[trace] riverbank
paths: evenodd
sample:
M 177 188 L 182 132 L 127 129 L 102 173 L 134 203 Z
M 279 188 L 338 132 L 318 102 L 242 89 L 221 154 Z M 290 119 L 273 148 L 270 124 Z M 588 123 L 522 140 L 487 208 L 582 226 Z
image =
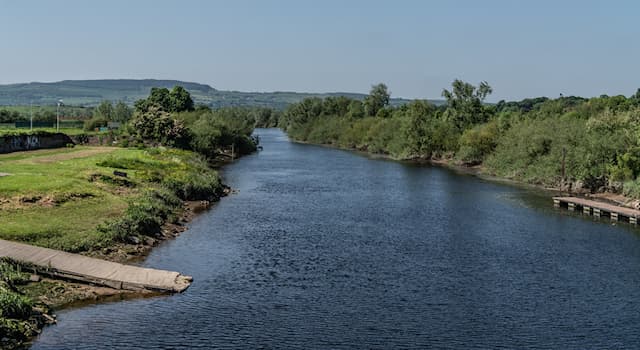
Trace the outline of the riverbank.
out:
M 410 159 L 402 161 L 412 162 L 417 164 L 426 163 L 433 165 L 445 167 L 462 173 L 469 174 L 491 181 L 529 187 L 547 191 L 554 195 L 558 194 L 569 195 L 576 195 L 622 207 L 634 209 L 640 209 L 640 200 L 622 195 L 624 194 L 609 192 L 600 192 L 592 193 L 589 189 L 581 187 L 576 188 L 576 183 L 570 183 L 560 186 L 547 186 L 540 184 L 534 184 L 509 178 L 501 177 L 491 174 L 489 170 L 481 164 L 477 165 L 467 165 L 452 159 L 437 159 L 424 161 L 419 159 L 415 160 Z
M 0 169 L 6 175 L 1 178 L 3 191 L 0 195 L 0 238 L 77 253 L 116 262 L 130 262 L 141 259 L 155 246 L 166 240 L 174 238 L 186 229 L 186 224 L 197 214 L 230 192 L 229 188 L 222 184 L 216 170 L 202 157 L 192 152 L 165 148 L 127 149 L 108 147 L 77 147 L 72 149 L 44 150 L 12 153 L 0 156 Z M 0 315 L 5 327 L 0 327 L 2 347 L 16 347 L 35 336 L 44 325 L 55 321 L 49 311 L 72 305 L 105 299 L 138 297 L 153 294 L 149 292 L 131 292 L 58 280 L 45 279 L 33 274 L 23 274 L 21 265 L 5 261 L 4 271 L 14 271 L 20 278 L 8 281 L 6 272 L 1 275 L 7 284 L 2 290 L 4 299 L 13 298 L 12 304 L 32 308 L 30 313 Z M 216 160 L 219 167 L 231 160 Z
M 577 195 L 618 206 L 634 209 L 640 209 L 640 200 L 624 196 L 623 194 L 618 193 L 606 192 L 592 193 L 589 189 L 583 188 L 575 188 L 575 183 L 569 183 L 563 186 L 548 186 L 521 181 L 517 179 L 502 177 L 492 174 L 482 163 L 470 165 L 453 158 L 423 158 L 419 157 L 411 158 L 397 158 L 388 154 L 372 153 L 362 149 L 343 147 L 333 144 L 318 144 L 310 142 L 295 140 L 291 142 L 302 144 L 312 145 L 349 151 L 374 159 L 382 159 L 410 164 L 437 166 L 449 169 L 458 173 L 476 176 L 485 180 L 511 185 L 519 186 L 523 186 L 548 192 L 550 198 L 555 195 Z

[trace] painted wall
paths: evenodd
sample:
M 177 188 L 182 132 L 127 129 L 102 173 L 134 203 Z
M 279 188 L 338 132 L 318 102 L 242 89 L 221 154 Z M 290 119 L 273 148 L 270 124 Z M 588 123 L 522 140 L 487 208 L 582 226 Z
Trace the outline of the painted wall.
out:
M 0 153 L 9 153 L 19 151 L 32 150 L 50 148 L 59 148 L 64 147 L 68 144 L 73 144 L 74 142 L 66 134 L 58 133 L 57 134 L 41 135 L 28 135 L 8 136 L 0 137 Z

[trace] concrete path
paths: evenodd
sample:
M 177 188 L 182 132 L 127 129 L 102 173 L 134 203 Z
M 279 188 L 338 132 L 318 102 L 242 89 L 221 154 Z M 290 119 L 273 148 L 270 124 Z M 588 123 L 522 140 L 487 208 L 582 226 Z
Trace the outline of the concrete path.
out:
M 38 273 L 106 286 L 118 289 L 135 290 L 148 290 L 166 292 L 181 292 L 187 289 L 192 281 L 191 277 L 182 275 L 177 272 L 145 268 L 111 262 L 56 250 L 3 240 L 0 240 L 0 257 L 7 257 L 16 261 L 33 265 Z

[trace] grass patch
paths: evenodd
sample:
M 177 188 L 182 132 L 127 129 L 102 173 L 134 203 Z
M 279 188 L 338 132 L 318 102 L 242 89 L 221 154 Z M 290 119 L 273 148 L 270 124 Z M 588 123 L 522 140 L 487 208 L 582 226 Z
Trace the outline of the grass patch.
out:
M 114 148 L 101 153 L 93 152 L 102 149 L 80 146 L 75 148 L 29 152 L 0 156 L 0 172 L 13 174 L 0 179 L 0 238 L 74 252 L 78 252 L 101 248 L 117 242 L 126 240 L 131 236 L 156 234 L 163 223 L 175 219 L 177 211 L 181 210 L 181 199 L 208 199 L 220 194 L 221 186 L 217 173 L 209 167 L 205 159 L 193 152 L 163 148 L 146 150 Z M 114 176 L 113 170 L 125 171 L 128 177 Z
M 93 131 L 86 131 L 82 128 L 62 128 L 62 127 L 58 130 L 55 128 L 34 128 L 33 130 L 27 129 L 0 129 L 0 137 L 6 136 L 29 135 L 47 135 L 59 133 L 63 133 L 72 136 L 84 134 L 91 135 L 108 134 L 108 131 L 99 132 Z

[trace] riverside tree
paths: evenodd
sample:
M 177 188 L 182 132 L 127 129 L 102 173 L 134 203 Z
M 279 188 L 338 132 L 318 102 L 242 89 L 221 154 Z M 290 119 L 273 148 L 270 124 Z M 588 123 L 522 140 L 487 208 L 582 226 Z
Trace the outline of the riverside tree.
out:
M 136 101 L 135 106 L 136 110 L 143 112 L 148 110 L 152 105 L 164 111 L 171 112 L 175 112 L 194 111 L 194 103 L 188 91 L 180 86 L 175 86 L 171 91 L 166 88 L 152 88 L 150 94 L 147 98 Z
M 378 112 L 388 105 L 390 100 L 390 94 L 387 87 L 384 83 L 378 83 L 380 84 L 373 85 L 368 96 L 364 99 L 364 105 L 367 116 L 377 116 Z
M 212 110 L 207 107 L 194 108 L 193 101 L 188 91 L 176 85 L 171 91 L 164 88 L 153 88 L 148 98 L 136 101 L 136 110 L 130 123 L 129 132 L 140 139 L 159 143 L 171 146 L 193 150 L 210 157 L 214 157 L 222 153 L 226 154 L 231 150 L 237 155 L 249 153 L 255 150 L 256 146 L 251 136 L 254 126 L 258 121 L 269 122 L 273 119 L 272 112 L 261 109 L 241 108 L 237 107 Z
M 603 95 L 591 98 L 564 96 L 558 98 L 538 97 L 489 105 L 484 101 L 493 91 L 488 83 L 483 82 L 476 86 L 456 79 L 452 84 L 451 90 L 442 90 L 447 103 L 438 107 L 426 101 L 417 101 L 396 107 L 373 103 L 380 94 L 372 93 L 364 103 L 353 98 L 349 102 L 312 98 L 290 105 L 282 114 L 278 123 L 292 139 L 390 155 L 400 159 L 420 158 L 441 159 L 468 165 L 481 164 L 487 173 L 531 183 L 558 186 L 568 181 L 581 190 L 622 192 L 630 197 L 640 198 L 640 91 L 628 97 Z M 564 158 L 566 174 L 563 179 L 561 170 Z M 374 105 L 383 107 L 374 114 L 371 109 Z
M 488 115 L 483 104 L 486 97 L 492 93 L 492 89 L 487 82 L 481 82 L 477 87 L 457 79 L 452 84 L 452 90 L 443 89 L 442 95 L 446 100 L 448 106 L 445 118 L 450 120 L 461 130 L 473 125 L 484 122 L 488 119 Z

